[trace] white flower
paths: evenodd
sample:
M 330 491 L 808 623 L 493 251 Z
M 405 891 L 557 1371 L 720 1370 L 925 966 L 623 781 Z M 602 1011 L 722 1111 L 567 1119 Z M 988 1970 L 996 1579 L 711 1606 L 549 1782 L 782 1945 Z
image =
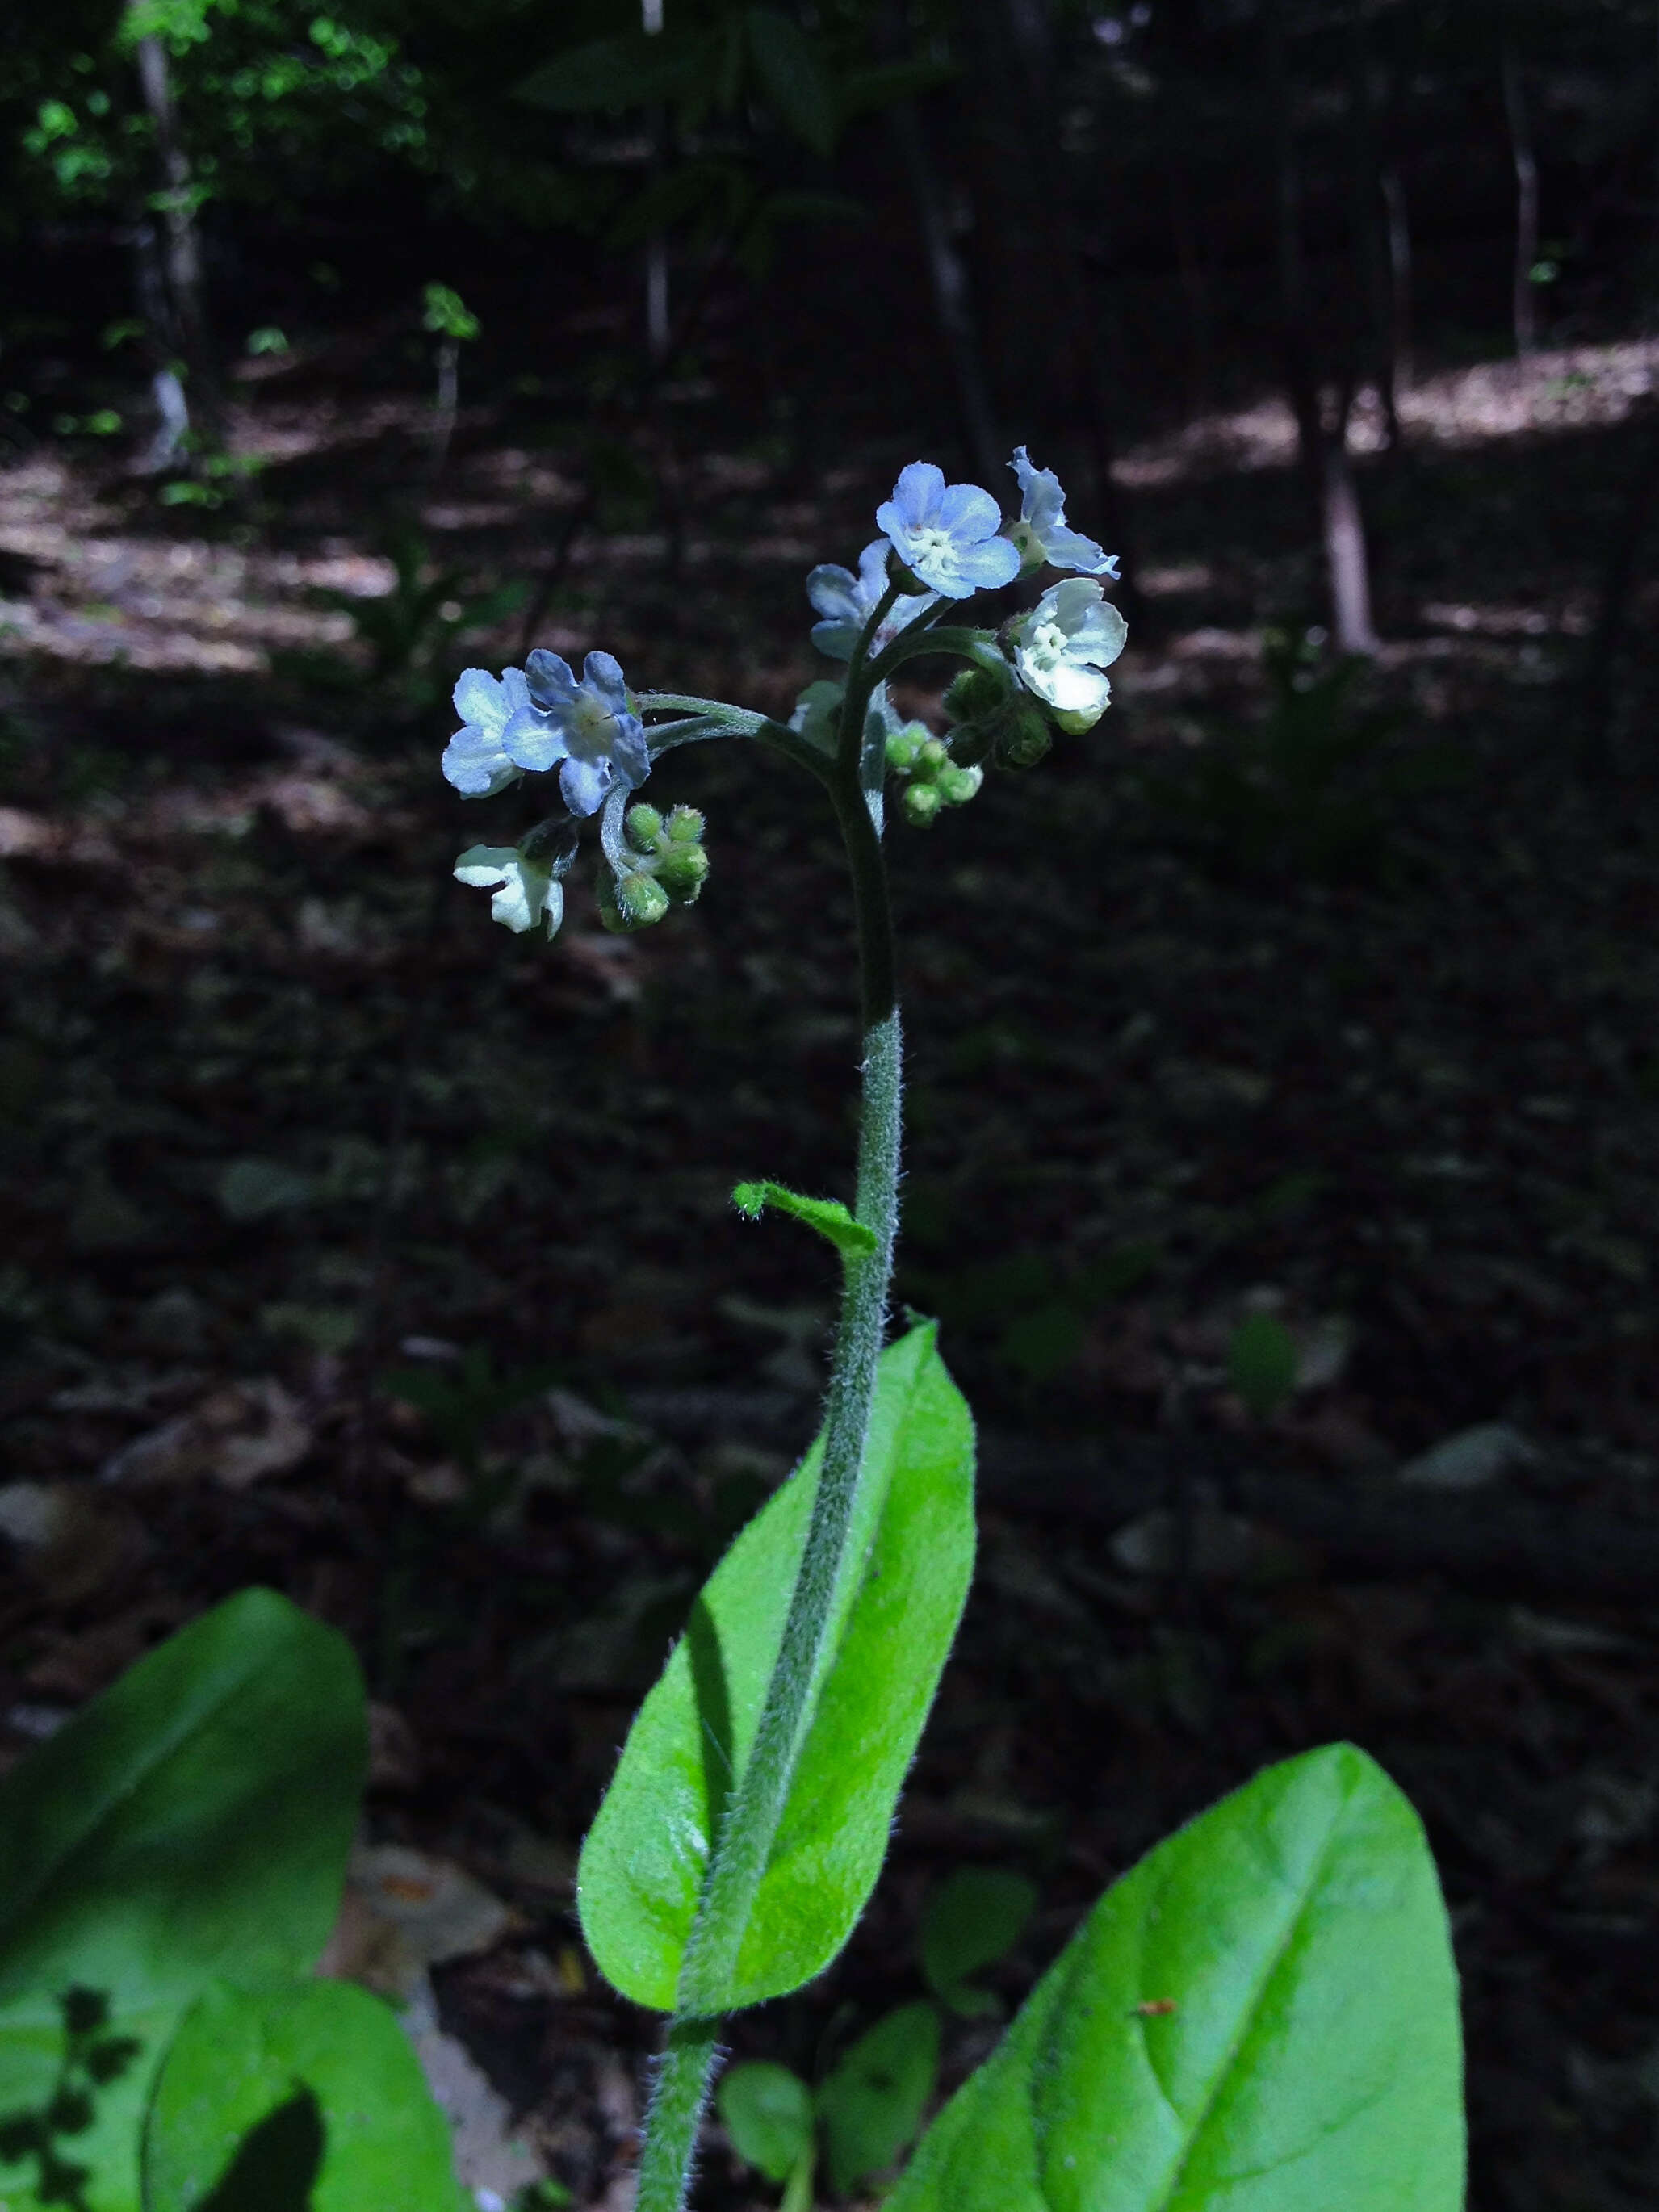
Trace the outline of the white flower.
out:
M 812 626 L 812 643 L 830 658 L 849 661 L 865 626 L 887 590 L 889 542 L 885 538 L 871 542 L 860 554 L 857 575 L 836 564 L 820 564 L 810 572 L 805 583 L 809 601 L 822 619 Z M 939 594 L 931 592 L 920 598 L 914 595 L 900 599 L 884 619 L 872 641 L 872 652 L 878 652 L 903 626 L 936 602 Z
M 1014 664 L 1024 687 L 1064 718 L 1064 726 L 1082 730 L 1097 720 L 1110 700 L 1110 686 L 1103 671 L 1121 655 L 1127 636 L 1127 624 L 1116 607 L 1103 599 L 1101 586 L 1091 580 L 1074 577 L 1045 591 L 1035 609 L 1016 621 L 1010 634 Z
M 1022 494 L 1021 517 L 1008 532 L 1030 570 L 1044 564 L 1090 574 L 1118 577 L 1118 556 L 1106 555 L 1099 544 L 1066 526 L 1064 510 L 1065 494 L 1054 471 L 1036 469 L 1030 461 L 1025 446 L 1017 447 L 1009 466 L 1016 475 Z
M 544 920 L 547 937 L 553 938 L 560 927 L 563 911 L 563 888 L 549 866 L 527 859 L 516 848 L 479 846 L 471 847 L 457 859 L 453 872 L 457 880 L 473 887 L 493 889 L 491 917 L 519 934 L 531 929 L 538 919 Z

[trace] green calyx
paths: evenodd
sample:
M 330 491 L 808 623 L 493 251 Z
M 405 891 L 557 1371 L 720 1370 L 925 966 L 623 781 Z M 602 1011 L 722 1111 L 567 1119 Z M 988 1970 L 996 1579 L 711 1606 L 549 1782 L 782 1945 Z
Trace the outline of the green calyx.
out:
M 614 933 L 629 933 L 659 922 L 668 912 L 671 902 L 669 894 L 653 875 L 639 870 L 614 878 L 607 869 L 600 868 L 599 888 L 599 902 L 602 925 Z
M 975 769 L 988 757 L 1005 769 L 1023 769 L 1035 766 L 1052 747 L 1052 727 L 1043 710 L 1020 686 L 1006 662 L 997 669 L 981 662 L 961 672 L 946 691 L 944 704 L 953 722 L 950 742 L 951 754 L 958 766 Z

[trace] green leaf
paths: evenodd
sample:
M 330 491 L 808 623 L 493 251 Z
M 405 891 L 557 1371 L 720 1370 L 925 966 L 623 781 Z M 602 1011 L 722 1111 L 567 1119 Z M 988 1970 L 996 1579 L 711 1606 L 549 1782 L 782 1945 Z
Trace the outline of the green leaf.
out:
M 768 1181 L 738 1184 L 732 1192 L 732 1202 L 738 1212 L 750 1220 L 757 1220 L 768 1204 L 813 1228 L 830 1241 L 845 1258 L 866 1256 L 877 1250 L 876 1235 L 869 1227 L 854 1220 L 843 1202 L 809 1198 L 777 1183 Z
M 222 1982 L 210 1988 L 186 2017 L 164 2061 L 146 2124 L 143 2156 L 144 2212 L 242 2212 L 255 2204 L 306 2206 L 309 2212 L 461 2212 L 447 2125 L 428 2089 L 413 2048 L 388 2007 L 361 1988 L 313 1980 L 253 1993 Z
M 830 2183 L 836 2194 L 848 2194 L 860 2179 L 890 2166 L 914 2137 L 936 2083 L 940 2042 L 939 2016 L 935 2007 L 925 1999 L 902 2007 L 884 2017 L 847 2051 L 817 2090 L 817 2105 Z
M 999 2009 L 990 1992 L 974 1987 L 967 1978 L 1001 1959 L 1022 1934 L 1037 1900 L 1036 1886 L 1023 1875 L 999 1869 L 961 1869 L 951 1875 L 931 1896 L 923 1915 L 921 1933 L 922 1977 L 933 1994 L 951 2010 L 964 2017 L 983 2016 Z
M 137 2042 L 131 2063 L 95 2091 L 93 2126 L 64 2148 L 92 2172 L 96 2212 L 137 2212 L 138 2122 L 158 2061 L 181 2015 L 216 1976 L 284 1978 L 307 1972 L 322 1949 L 337 1910 L 367 1763 L 365 1702 L 357 1666 L 346 1642 L 276 1594 L 255 1589 L 226 1601 L 154 1650 L 0 1781 L 0 2118 L 44 2112 L 66 2045 L 61 2002 L 72 1989 L 96 1992 L 109 2003 L 113 2033 Z M 28 2160 L 0 2162 L 0 2197 L 16 2212 L 33 2212 L 38 2199 Z
M 514 96 L 529 104 L 558 113 L 636 108 L 683 94 L 707 71 L 710 56 L 706 37 L 677 35 L 672 31 L 653 34 L 639 32 L 591 41 L 554 57 L 517 86 Z
M 820 1972 L 842 1948 L 878 1875 L 896 1802 L 950 1648 L 970 1578 L 974 1546 L 972 1419 L 936 1352 L 932 1324 L 915 1329 L 883 1353 L 864 1467 L 826 1657 L 786 1808 L 739 1956 L 727 2009 L 788 1992 Z M 583 1932 L 602 1971 L 623 1994 L 643 2004 L 670 2010 L 718 1821 L 750 1753 L 799 1565 L 822 1455 L 821 1436 L 798 1471 L 740 1535 L 696 1602 L 688 1628 L 634 1723 L 615 1778 L 584 1847 L 578 1875 Z
M 774 2063 L 759 2061 L 741 2063 L 722 2076 L 716 2092 L 716 2108 L 738 2155 L 770 2181 L 782 2182 L 812 2148 L 814 2124 L 812 2099 L 805 2083 L 789 2069 Z
M 1000 2048 L 939 2117 L 888 2204 L 895 2212 L 1461 2212 L 1464 2157 L 1457 1991 L 1444 1908 L 1421 1826 L 1405 1797 L 1362 1752 L 1339 1744 L 1274 1766 L 1163 1844 L 1105 1895 L 1029 2001 Z
M 1235 1329 L 1228 1349 L 1227 1365 L 1230 1383 L 1252 1414 L 1261 1420 L 1267 1419 L 1295 1393 L 1297 1367 L 1297 1343 L 1289 1328 L 1277 1316 L 1262 1311 L 1247 1315 Z
M 749 47 L 757 75 L 779 118 L 793 134 L 821 155 L 828 155 L 835 144 L 840 118 L 834 89 L 812 46 L 796 23 L 775 9 L 753 5 L 747 10 L 746 25 Z

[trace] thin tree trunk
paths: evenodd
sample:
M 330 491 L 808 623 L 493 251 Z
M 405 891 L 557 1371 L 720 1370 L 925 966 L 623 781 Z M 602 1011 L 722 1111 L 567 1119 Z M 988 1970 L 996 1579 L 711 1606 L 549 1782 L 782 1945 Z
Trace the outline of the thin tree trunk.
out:
M 1386 208 L 1390 287 L 1390 337 L 1393 381 L 1396 395 L 1410 388 L 1414 380 L 1413 328 L 1413 256 L 1408 211 L 1403 182 L 1398 168 L 1391 163 L 1383 167 L 1379 181 Z
M 165 199 L 161 231 L 155 247 L 162 327 L 155 333 L 161 348 L 184 365 L 196 418 L 215 435 L 220 428 L 221 410 L 204 302 L 201 254 L 190 162 L 178 133 L 167 50 L 160 37 L 140 38 L 134 46 L 134 58 L 144 103 L 155 129 Z M 137 0 L 127 0 L 130 12 Z
M 1385 440 L 1390 453 L 1398 452 L 1401 434 L 1396 396 L 1390 272 L 1387 233 L 1388 210 L 1377 150 L 1376 107 L 1366 22 L 1367 0 L 1352 0 L 1349 18 L 1350 89 L 1353 125 L 1352 179 L 1354 223 L 1370 335 L 1370 349 L 1383 419 Z
M 1286 381 L 1297 427 L 1301 464 L 1317 510 L 1326 566 L 1334 640 L 1340 653 L 1368 655 L 1378 648 L 1371 616 L 1369 562 L 1361 505 L 1346 443 L 1352 389 L 1340 393 L 1334 424 L 1328 430 L 1324 421 L 1301 232 L 1300 183 L 1295 155 L 1282 18 L 1278 0 L 1269 0 L 1265 10 L 1268 106 L 1275 168 L 1275 211 Z
M 913 102 L 904 100 L 889 109 L 889 126 L 914 202 L 938 319 L 951 364 L 967 444 L 976 471 L 988 483 L 995 482 L 997 471 L 1004 459 L 989 396 L 978 331 L 972 309 L 966 266 L 951 232 L 943 186 L 926 139 L 922 118 Z
M 429 473 L 434 483 L 441 473 L 449 451 L 458 413 L 459 341 L 452 335 L 441 337 L 437 353 L 437 384 Z
M 1538 259 L 1539 180 L 1522 70 L 1513 46 L 1506 42 L 1502 52 L 1503 85 L 1516 187 L 1516 214 L 1512 279 L 1513 318 L 1516 356 L 1526 363 L 1536 350 L 1536 307 L 1532 271 Z

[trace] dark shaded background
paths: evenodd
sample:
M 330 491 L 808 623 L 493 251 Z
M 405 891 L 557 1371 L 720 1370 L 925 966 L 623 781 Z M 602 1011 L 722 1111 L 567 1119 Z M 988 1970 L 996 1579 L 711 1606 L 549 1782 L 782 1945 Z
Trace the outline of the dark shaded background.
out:
M 848 905 L 830 821 L 774 761 L 732 747 L 660 769 L 651 794 L 706 809 L 714 875 L 697 908 L 636 939 L 605 937 L 581 874 L 555 945 L 511 939 L 447 873 L 462 845 L 518 834 L 523 794 L 464 807 L 436 774 L 459 667 L 603 644 L 632 678 L 784 711 L 814 676 L 804 572 L 858 554 L 898 466 L 920 453 L 984 477 L 1018 439 L 1063 473 L 1073 520 L 1122 549 L 1132 641 L 1105 722 L 892 850 L 912 1053 L 901 1298 L 933 1315 L 983 1431 L 980 1580 L 871 1916 L 825 1982 L 734 2026 L 737 2046 L 798 2063 L 916 1986 L 908 1956 L 926 1883 L 964 1861 L 1032 1871 L 1043 1905 L 1003 1985 L 1015 2002 L 1105 1881 L 1261 1761 L 1341 1735 L 1375 1752 L 1422 1809 L 1443 1872 L 1466 1983 L 1476 2207 L 1497 2212 L 1649 2203 L 1659 2090 L 1659 1741 L 1650 1595 L 1659 1560 L 1653 824 L 1656 64 L 1650 8 L 1152 3 L 1099 15 L 1031 0 L 746 12 L 674 0 L 658 47 L 624 7 L 367 6 L 325 19 L 266 0 L 235 14 L 71 8 L 0 25 L 0 1705 L 13 1758 L 167 1630 L 250 1579 L 274 1583 L 355 1636 L 378 1703 L 369 1834 L 483 1882 L 517 1917 L 427 1944 L 441 2015 L 513 2106 L 527 2149 L 584 2204 L 621 2206 L 648 2023 L 594 1987 L 575 1941 L 568 1871 L 629 1716 L 708 1565 L 812 1430 L 835 1285 L 799 1231 L 732 1215 L 730 1185 L 757 1172 L 846 1193 L 857 1056 Z M 1329 647 L 1333 465 L 1356 490 L 1380 646 L 1346 677 Z M 1265 1383 L 1239 1362 L 1265 1317 L 1295 1370 Z M 450 348 L 422 315 L 435 282 L 477 319 Z M 163 452 L 155 374 L 176 377 L 191 433 Z M 706 2201 L 755 2201 L 717 2142 Z M 902 703 L 935 716 L 945 672 L 924 667 Z M 666 276 L 666 344 L 646 312 L 653 254 Z

